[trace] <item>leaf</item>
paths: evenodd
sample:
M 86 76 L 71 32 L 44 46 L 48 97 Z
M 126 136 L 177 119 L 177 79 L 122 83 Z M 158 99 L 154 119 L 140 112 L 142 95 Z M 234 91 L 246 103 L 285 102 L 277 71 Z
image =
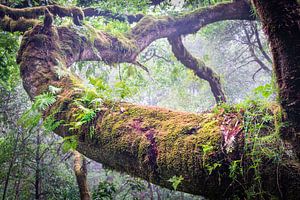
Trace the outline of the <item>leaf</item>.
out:
M 119 81 L 121 82 L 117 82 L 115 85 L 115 88 L 114 88 L 117 95 L 119 97 L 122 99 L 131 95 L 131 91 L 129 87 L 128 87 L 124 81 Z
M 177 188 L 179 185 L 184 179 L 180 174 L 179 178 L 178 176 L 174 176 L 168 180 L 168 181 L 172 183 L 172 186 L 175 191 L 177 190 Z
M 63 138 L 63 152 L 65 152 L 65 153 L 69 151 L 70 150 L 74 150 L 76 149 L 78 145 L 77 137 L 75 134 L 74 136 L 70 136 Z
M 32 107 L 35 109 L 41 110 L 45 110 L 46 109 L 56 101 L 56 98 L 53 94 L 49 93 L 43 93 L 43 94 L 36 96 L 35 99 L 34 103 Z
M 49 90 L 52 94 L 56 94 L 60 92 L 61 92 L 62 88 L 54 87 L 56 86 L 49 85 Z

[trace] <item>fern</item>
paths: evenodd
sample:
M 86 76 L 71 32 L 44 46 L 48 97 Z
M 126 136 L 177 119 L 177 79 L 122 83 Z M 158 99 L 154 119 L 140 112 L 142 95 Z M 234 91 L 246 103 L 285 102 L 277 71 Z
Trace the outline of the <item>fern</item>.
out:
M 75 150 L 77 148 L 78 144 L 78 139 L 77 141 L 78 137 L 75 135 L 71 136 L 68 136 L 63 138 L 63 147 L 62 145 L 63 151 L 64 153 L 68 152 L 70 150 Z
M 37 126 L 42 117 L 41 113 L 31 107 L 31 108 L 26 111 L 21 117 L 18 121 L 18 125 L 19 123 L 23 128 L 27 129 L 31 129 Z
M 115 90 L 114 90 L 117 97 L 121 97 L 119 98 L 123 99 L 131 95 L 132 94 L 130 89 L 127 84 L 123 81 L 119 81 L 121 82 L 117 82 L 115 85 L 115 89 L 114 87 Z
M 27 110 L 21 117 L 18 122 L 21 125 L 26 129 L 31 129 L 37 126 L 42 117 L 41 111 L 45 110 L 46 109 L 56 101 L 56 97 L 53 94 L 49 93 L 45 93 L 35 97 L 35 100 L 33 104 L 30 109 Z
M 54 118 L 54 114 L 53 114 L 49 116 L 43 121 L 43 124 L 44 128 L 48 131 L 53 131 L 57 128 L 62 124 L 64 123 L 64 120 L 60 120 L 58 121 Z
M 53 94 L 57 94 L 61 92 L 62 88 L 60 88 L 50 85 L 49 87 L 49 91 Z
M 34 109 L 41 110 L 45 110 L 56 101 L 56 97 L 52 94 L 48 92 L 47 92 L 45 93 L 44 93 L 35 97 L 35 99 L 34 103 L 32 107 Z

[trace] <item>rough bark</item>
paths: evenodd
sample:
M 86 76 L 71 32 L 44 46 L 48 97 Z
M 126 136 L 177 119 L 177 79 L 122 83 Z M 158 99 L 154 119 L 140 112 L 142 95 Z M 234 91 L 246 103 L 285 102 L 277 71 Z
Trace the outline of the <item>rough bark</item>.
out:
M 74 151 L 73 153 L 74 157 L 74 170 L 76 177 L 77 182 L 80 194 L 80 199 L 83 200 L 89 200 L 91 199 L 88 187 L 87 178 L 87 166 L 86 159 L 82 157 L 80 153 L 78 151 Z
M 296 0 L 271 0 L 267 1 L 259 0 L 252 0 L 262 21 L 264 30 L 269 40 L 274 62 L 274 72 L 275 72 L 279 89 L 279 96 L 281 104 L 286 114 L 285 119 L 288 124 L 282 132 L 282 137 L 287 141 L 291 142 L 300 159 L 300 88 L 299 90 L 300 82 L 300 7 Z
M 201 79 L 203 79 L 209 82 L 211 90 L 217 103 L 226 102 L 226 98 L 221 85 L 220 81 L 220 77 L 210 68 L 206 66 L 204 62 L 199 59 L 196 58 L 191 55 L 184 46 L 180 37 L 181 36 L 177 37 L 169 37 L 168 40 L 172 47 L 172 50 L 176 58 L 183 64 L 188 68 L 194 71 L 195 75 L 199 77 Z

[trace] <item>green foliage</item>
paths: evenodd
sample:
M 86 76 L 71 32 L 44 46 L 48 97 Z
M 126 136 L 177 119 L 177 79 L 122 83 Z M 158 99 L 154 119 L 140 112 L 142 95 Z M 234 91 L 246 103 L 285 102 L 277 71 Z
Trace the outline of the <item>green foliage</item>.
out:
M 244 142 L 244 149 L 242 158 L 238 160 L 232 160 L 229 166 L 230 171 L 229 176 L 234 181 L 235 181 L 242 176 L 247 177 L 251 177 L 245 186 L 245 194 L 247 195 L 247 199 L 265 199 L 266 196 L 271 197 L 267 192 L 263 190 L 261 173 L 264 169 L 263 163 L 278 163 L 282 162 L 282 157 L 284 154 L 284 148 L 280 140 L 279 131 L 283 125 L 282 121 L 282 115 L 280 106 L 270 100 L 276 89 L 272 84 L 265 84 L 254 89 L 251 96 L 242 102 L 233 106 L 228 104 L 222 104 L 213 109 L 215 113 L 220 115 L 228 113 L 239 113 L 243 115 L 243 131 L 245 135 Z M 204 146 L 204 149 L 209 152 L 209 147 Z
M 241 160 L 235 160 L 231 162 L 229 168 L 230 172 L 229 177 L 233 179 L 233 180 L 237 180 L 236 179 L 238 176 L 243 174 L 243 169 L 241 165 Z
M 116 192 L 116 188 L 115 184 L 108 181 L 100 181 L 96 190 L 93 191 L 92 198 L 94 200 L 112 200 Z
M 185 6 L 190 7 L 192 8 L 196 6 L 199 7 L 204 7 L 214 5 L 218 3 L 227 2 L 229 1 L 227 0 L 185 0 Z
M 77 135 L 72 135 L 74 136 L 68 136 L 63 138 L 63 152 L 65 152 L 65 153 L 71 150 L 76 150 L 76 149 L 78 145 L 78 139 Z
M 264 85 L 259 86 L 253 90 L 255 95 L 259 96 L 263 98 L 268 99 L 271 95 L 275 93 L 275 91 L 274 84 L 269 83 Z
M 209 175 L 216 169 L 222 166 L 221 165 L 219 162 L 206 162 L 207 159 L 209 155 L 213 152 L 215 147 L 212 144 L 211 146 L 211 142 L 207 142 L 209 143 L 203 144 L 201 145 L 203 153 L 202 158 L 202 163 L 204 167 L 208 172 Z
M 132 96 L 132 92 L 130 87 L 123 81 L 118 81 L 120 82 L 116 82 L 114 86 L 114 88 L 116 96 L 122 98 L 120 99 L 125 99 L 125 98 L 130 96 L 131 94 Z
M 112 34 L 112 35 L 120 37 L 124 33 L 128 32 L 130 30 L 130 26 L 127 22 L 123 22 L 116 20 L 109 20 L 92 18 L 90 19 L 87 20 L 89 21 L 85 21 L 85 25 L 94 27 L 94 29 L 104 31 L 104 32 Z
M 203 144 L 201 145 L 204 156 L 206 156 L 213 151 L 214 147 L 214 145 L 213 147 L 209 141 L 207 144 Z
M 12 152 L 14 145 L 15 142 L 12 134 L 5 137 L 4 136 L 0 137 L 0 166 L 2 166 L 10 160 L 12 155 L 11 156 Z M 1 177 L 1 172 L 0 175 Z
M 47 92 L 40 95 L 36 96 L 34 102 L 30 108 L 26 111 L 23 114 L 19 120 L 19 124 L 21 124 L 24 128 L 29 129 L 31 129 L 37 126 L 40 121 L 42 116 L 41 112 L 45 110 L 56 101 L 56 97 L 52 94 Z M 52 118 L 52 124 L 50 125 L 51 118 L 49 118 L 49 121 L 45 124 L 49 127 L 46 127 L 51 129 L 50 126 L 55 126 Z
M 43 120 L 43 125 L 45 129 L 45 130 L 50 131 L 50 132 L 55 130 L 57 128 L 64 123 L 64 120 L 59 120 L 58 122 L 55 118 L 55 111 L 54 113 L 50 115 Z
M 207 170 L 209 175 L 212 174 L 213 171 L 222 166 L 222 164 L 217 162 L 210 164 L 208 164 L 208 163 L 204 165 L 205 169 Z
M 6 88 L 6 89 L 10 90 L 16 86 L 20 79 L 19 74 L 19 67 L 16 62 L 16 56 L 19 46 L 19 36 L 21 36 L 17 33 L 12 33 L 4 32 L 0 30 L 0 84 L 1 86 Z
M 129 13 L 142 12 L 147 10 L 148 8 L 148 6 L 149 0 L 131 0 L 127 1 L 117 0 L 111 0 L 107 1 L 99 1 L 99 3 L 93 5 L 96 7 L 101 8 L 104 10 L 109 10 L 114 13 L 118 14 L 123 13 Z
M 55 98 L 54 94 L 46 92 L 47 93 L 44 93 L 35 97 L 34 104 L 33 102 L 32 108 L 38 110 L 43 111 L 45 110 L 56 101 L 56 96 Z
M 199 33 L 201 36 L 207 39 L 214 39 L 214 37 L 221 32 L 225 32 L 228 27 L 229 23 L 230 22 L 222 21 L 221 22 L 217 22 L 212 24 L 210 24 L 207 26 L 203 27 Z
M 168 181 L 172 183 L 172 186 L 175 191 L 176 191 L 179 185 L 184 179 L 180 174 L 179 178 L 178 176 L 174 176 L 168 180 Z
M 97 110 L 90 109 L 85 107 L 79 103 L 76 102 L 78 109 L 76 113 L 75 112 L 76 120 L 75 122 L 70 122 L 69 126 L 70 126 L 69 130 L 75 130 L 80 129 L 82 125 L 92 120 L 96 115 Z
M 245 149 L 246 155 L 249 159 L 250 163 L 247 169 L 243 169 L 245 174 L 249 170 L 254 172 L 253 183 L 252 187 L 249 190 L 251 191 L 250 194 L 248 190 L 249 198 L 262 198 L 265 193 L 262 188 L 261 172 L 263 160 L 267 160 L 274 163 L 281 162 L 282 157 L 283 153 L 283 147 L 279 141 L 279 131 L 281 124 L 280 110 L 275 113 L 270 113 L 268 103 L 259 103 L 255 102 L 255 103 L 249 105 L 248 109 L 245 110 L 244 118 L 245 142 Z M 273 123 L 273 127 L 269 125 Z
M 47 194 L 45 199 L 59 199 L 78 200 L 79 193 L 72 169 L 66 162 L 62 162 L 63 157 L 58 139 L 54 134 L 50 134 L 39 125 L 33 128 L 30 117 L 23 117 L 27 127 L 21 127 L 15 122 L 19 119 L 20 115 L 25 109 L 29 107 L 29 100 L 27 95 L 22 87 L 17 87 L 5 92 L 0 86 L 0 107 L 5 109 L 7 116 L 3 118 L 1 115 L 0 120 L 0 166 L 1 170 L 0 175 L 0 180 L 4 181 L 8 178 L 7 192 L 4 199 L 34 199 L 35 190 L 34 183 L 36 177 L 40 182 L 40 193 Z M 3 195 L 3 189 L 4 183 L 0 187 L 1 195 Z M 40 174 L 39 178 L 36 173 L 38 168 Z

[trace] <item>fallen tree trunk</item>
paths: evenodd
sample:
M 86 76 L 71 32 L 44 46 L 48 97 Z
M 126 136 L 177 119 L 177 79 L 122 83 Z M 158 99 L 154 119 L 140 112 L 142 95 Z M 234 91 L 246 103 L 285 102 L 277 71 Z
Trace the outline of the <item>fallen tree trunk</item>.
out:
M 172 183 L 168 180 L 174 176 L 182 176 L 184 180 L 178 185 L 178 190 L 194 194 L 203 195 L 212 199 L 220 199 L 238 197 L 242 198 L 253 192 L 256 198 L 276 196 L 283 199 L 297 199 L 300 194 L 300 181 L 299 164 L 282 151 L 279 163 L 265 156 L 257 157 L 257 151 L 248 154 L 244 153 L 249 146 L 254 148 L 254 141 L 244 141 L 243 125 L 244 119 L 243 112 L 219 113 L 210 112 L 199 114 L 176 112 L 161 108 L 133 105 L 128 103 L 104 101 L 96 110 L 96 114 L 92 120 L 82 124 L 76 130 L 70 130 L 69 125 L 78 120 L 76 115 L 80 109 L 74 101 L 84 95 L 84 91 L 76 89 L 76 83 L 81 81 L 65 69 L 80 58 L 89 58 L 95 52 L 86 50 L 89 43 L 86 39 L 71 32 L 66 28 L 57 28 L 46 22 L 44 26 L 38 25 L 24 35 L 18 58 L 24 87 L 33 100 L 35 96 L 49 91 L 49 86 L 54 86 L 63 90 L 56 96 L 56 101 L 44 114 L 45 118 L 52 115 L 58 121 L 64 120 L 64 124 L 55 129 L 55 133 L 63 137 L 70 136 L 76 136 L 78 143 L 77 150 L 84 155 L 113 169 L 139 177 L 164 187 L 172 188 Z M 233 167 L 234 160 L 245 173 L 241 173 Z M 276 150 L 280 144 L 280 140 L 271 143 Z

